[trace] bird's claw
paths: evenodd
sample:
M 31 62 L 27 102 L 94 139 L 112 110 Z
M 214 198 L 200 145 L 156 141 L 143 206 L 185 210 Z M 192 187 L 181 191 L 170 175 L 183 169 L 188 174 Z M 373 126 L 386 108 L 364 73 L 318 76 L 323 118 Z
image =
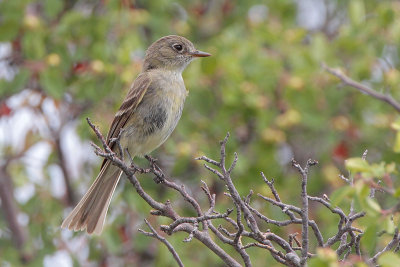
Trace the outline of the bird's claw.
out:
M 155 176 L 153 179 L 157 184 L 164 182 L 165 176 L 160 167 L 156 164 L 157 160 L 149 155 L 145 155 L 145 158 L 150 162 L 151 168 L 151 172 L 153 172 Z

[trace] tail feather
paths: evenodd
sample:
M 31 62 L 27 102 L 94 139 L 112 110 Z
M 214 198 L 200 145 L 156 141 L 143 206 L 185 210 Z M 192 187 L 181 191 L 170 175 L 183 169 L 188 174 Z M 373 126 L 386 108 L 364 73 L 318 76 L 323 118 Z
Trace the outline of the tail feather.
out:
M 122 173 L 119 168 L 111 164 L 108 160 L 87 192 L 73 210 L 62 223 L 61 227 L 76 231 L 85 230 L 90 234 L 93 233 L 100 234 L 102 231 L 108 209 L 111 199 Z

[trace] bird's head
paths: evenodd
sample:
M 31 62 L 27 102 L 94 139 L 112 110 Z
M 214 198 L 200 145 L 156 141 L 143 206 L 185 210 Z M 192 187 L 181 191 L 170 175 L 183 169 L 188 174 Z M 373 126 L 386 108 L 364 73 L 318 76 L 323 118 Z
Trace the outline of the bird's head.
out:
M 145 71 L 153 69 L 166 69 L 180 71 L 182 72 L 186 67 L 194 58 L 199 57 L 207 57 L 212 55 L 195 49 L 194 45 L 190 41 L 183 37 L 175 35 L 170 35 L 161 38 L 152 44 L 148 49 L 146 53 L 143 69 Z

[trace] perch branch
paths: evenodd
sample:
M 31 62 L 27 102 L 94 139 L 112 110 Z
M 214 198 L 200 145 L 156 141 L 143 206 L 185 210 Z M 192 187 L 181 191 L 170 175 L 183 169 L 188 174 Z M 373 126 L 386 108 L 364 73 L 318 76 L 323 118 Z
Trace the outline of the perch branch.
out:
M 316 165 L 318 161 L 308 160 L 304 167 L 292 159 L 292 166 L 299 172 L 301 179 L 301 208 L 295 205 L 284 203 L 274 185 L 274 180 L 268 180 L 265 175 L 261 173 L 262 178 L 271 191 L 273 198 L 256 193 L 268 205 L 278 207 L 289 217 L 283 221 L 270 218 L 251 205 L 252 188 L 244 198 L 239 193 L 232 180 L 232 175 L 238 162 L 238 156 L 235 152 L 232 162 L 228 167 L 226 161 L 226 146 L 229 134 L 220 143 L 220 159 L 216 160 L 203 156 L 196 159 L 206 162 L 205 168 L 217 176 L 227 189 L 224 195 L 228 196 L 235 209 L 235 216 L 231 216 L 233 209 L 229 209 L 224 213 L 215 212 L 216 197 L 204 181 L 201 188 L 208 200 L 209 207 L 204 211 L 197 200 L 186 190 L 184 185 L 180 185 L 167 177 L 153 158 L 145 156 L 151 166 L 146 169 L 139 168 L 133 164 L 129 151 L 125 151 L 131 161 L 128 166 L 123 159 L 124 154 L 118 138 L 111 140 L 116 144 L 115 149 L 119 149 L 120 154 L 112 150 L 97 128 L 88 120 L 89 124 L 101 142 L 103 149 L 92 143 L 96 154 L 110 161 L 123 171 L 140 196 L 154 209 L 149 213 L 155 216 L 163 216 L 173 220 L 169 225 L 160 225 L 160 230 L 170 235 L 179 232 L 185 232 L 189 235 L 182 241 L 190 242 L 194 239 L 198 240 L 214 253 L 228 266 L 242 266 L 235 259 L 216 243 L 221 242 L 235 249 L 246 267 L 252 267 L 251 257 L 246 251 L 252 247 L 267 250 L 276 261 L 287 266 L 306 266 L 308 259 L 317 255 L 310 251 L 310 243 L 309 226 L 312 231 L 319 247 L 332 248 L 336 243 L 340 242 L 336 250 L 342 261 L 346 260 L 352 252 L 361 257 L 360 241 L 363 235 L 363 231 L 353 226 L 355 221 L 367 214 L 363 211 L 355 212 L 353 207 L 348 215 L 340 208 L 332 206 L 327 195 L 320 197 L 309 196 L 307 192 L 308 178 L 310 167 Z M 144 190 L 136 176 L 135 173 L 149 173 L 154 175 L 156 183 L 177 192 L 196 212 L 196 216 L 190 217 L 181 216 L 168 199 L 165 203 L 159 202 Z M 325 242 L 318 225 L 315 221 L 309 218 L 309 201 L 319 203 L 333 214 L 339 216 L 337 232 Z M 282 227 L 302 224 L 301 241 L 296 239 L 296 234 L 289 234 L 288 240 L 269 230 L 262 232 L 259 227 L 258 221 Z M 166 245 L 179 265 L 183 266 L 176 251 L 168 241 L 163 237 L 145 220 L 151 232 L 140 230 L 143 234 L 156 238 Z M 400 249 L 400 239 L 397 229 L 393 238 L 382 251 L 376 253 L 369 261 L 375 264 L 377 259 L 384 251 Z M 214 225 L 215 220 L 221 220 L 225 224 Z M 247 243 L 243 245 L 243 240 Z

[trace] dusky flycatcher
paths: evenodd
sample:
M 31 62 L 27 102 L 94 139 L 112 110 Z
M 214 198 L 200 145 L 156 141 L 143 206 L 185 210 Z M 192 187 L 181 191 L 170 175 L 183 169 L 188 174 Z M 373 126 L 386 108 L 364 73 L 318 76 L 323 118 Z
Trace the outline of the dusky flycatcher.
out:
M 193 44 L 184 37 L 173 35 L 162 38 L 153 43 L 148 49 L 145 56 L 142 72 L 138 75 L 115 117 L 108 133 L 107 142 L 115 152 L 117 147 L 110 143 L 110 139 L 118 137 L 121 131 L 120 143 L 123 149 L 128 151 L 131 156 L 143 156 L 148 154 L 165 142 L 176 126 L 180 118 L 187 93 L 182 76 L 182 72 L 195 57 L 207 57 L 211 54 L 196 50 Z M 92 185 L 74 209 L 63 222 L 61 227 L 77 231 L 86 229 L 89 234 L 93 233 L 100 234 L 103 228 L 107 211 L 113 194 L 120 178 L 122 171 L 105 159 L 102 164 L 100 172 Z

